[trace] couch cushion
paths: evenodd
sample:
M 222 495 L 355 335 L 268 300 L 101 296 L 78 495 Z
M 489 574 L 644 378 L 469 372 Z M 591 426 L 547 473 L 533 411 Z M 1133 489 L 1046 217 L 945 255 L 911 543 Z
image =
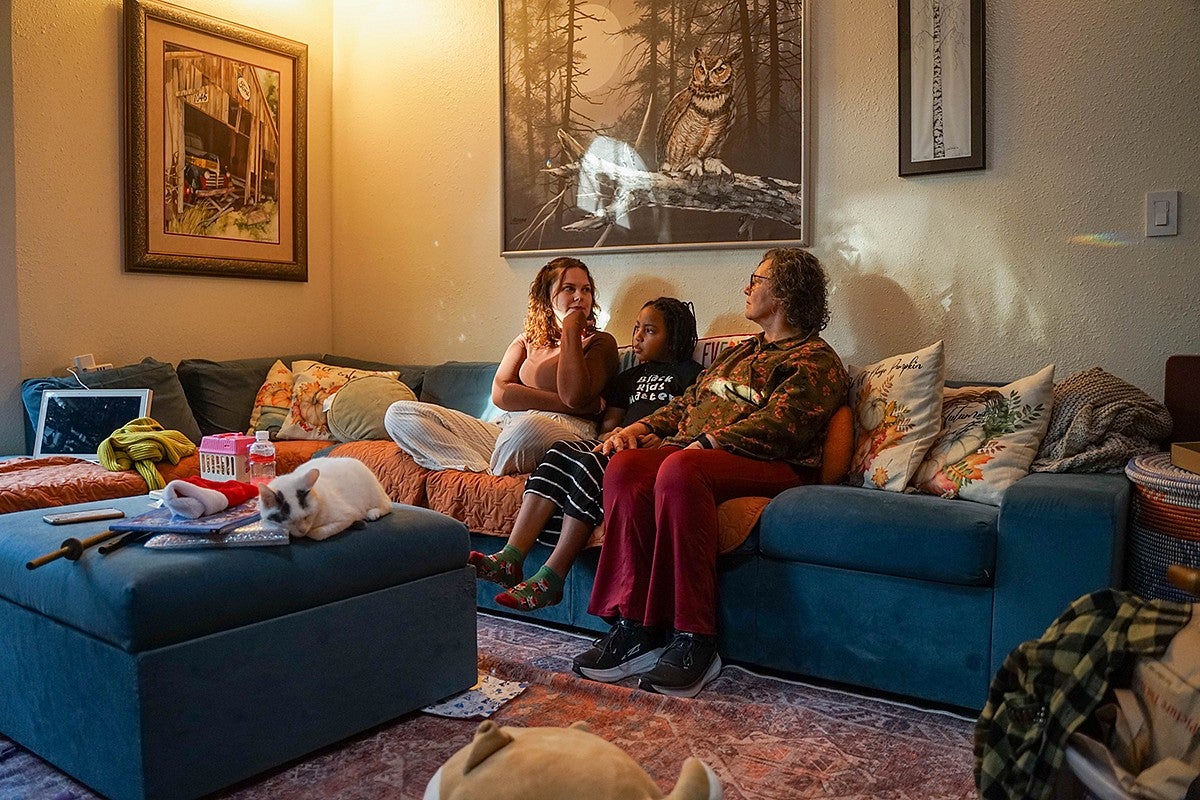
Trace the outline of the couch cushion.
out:
M 957 497 L 998 506 L 1006 489 L 1027 474 L 1047 429 L 1051 413 L 1054 368 L 1051 364 L 1035 374 L 1001 387 L 978 386 L 946 389 L 943 402 L 943 428 L 914 476 L 913 488 L 948 499 Z
M 501 413 L 491 401 L 492 383 L 498 364 L 494 362 L 452 362 L 432 367 L 426 372 L 419 396 L 420 400 L 458 410 L 480 419 L 491 420 Z
M 891 357 L 865 367 L 852 367 L 849 400 L 855 415 L 855 449 L 849 472 L 848 483 L 902 493 L 941 428 L 941 412 L 944 374 L 943 343 L 939 341 L 924 349 Z
M 66 456 L 53 456 L 41 458 L 13 458 L 0 461 L 0 514 L 23 510 L 45 508 L 92 501 L 100 501 L 145 494 L 149 491 L 146 481 L 134 470 L 110 471 L 97 463 Z M 155 465 L 165 482 L 199 476 L 199 455 L 193 452 L 173 465 L 168 460 Z
M 318 454 L 324 456 L 352 457 L 361 461 L 371 469 L 394 502 L 423 506 L 427 505 L 426 482 L 431 471 L 420 466 L 391 440 L 367 440 L 340 444 Z
M 528 475 L 495 476 L 477 473 L 452 470 L 430 472 L 427 482 L 428 507 L 464 522 L 470 531 L 507 537 L 522 501 L 524 485 Z
M 417 395 L 420 395 L 423 378 L 430 366 L 424 365 L 398 364 L 366 360 L 334 354 L 327 354 L 319 360 L 327 364 L 374 372 L 387 371 L 396 371 L 400 373 L 399 379 Z
M 873 491 L 855 487 L 810 485 L 792 488 L 779 495 L 765 509 L 760 524 L 759 549 L 767 558 L 815 564 L 962 585 L 984 586 L 992 584 L 995 563 L 997 507 L 971 502 L 948 503 L 932 496 Z
M 294 377 L 289 366 L 280 360 L 276 360 L 269 370 L 256 396 L 248 426 L 247 433 L 252 435 L 261 429 L 267 431 L 272 438 L 278 438 L 278 434 L 291 408 L 291 400 Z
M 22 398 L 26 411 L 28 453 L 32 452 L 33 436 L 40 412 L 42 391 L 49 389 L 64 389 L 81 388 L 80 383 L 92 389 L 148 388 L 153 391 L 149 415 L 168 429 L 178 430 L 194 443 L 200 444 L 201 432 L 191 409 L 179 376 L 172 364 L 145 357 L 140 363 L 104 370 L 78 373 L 79 378 L 72 377 L 32 378 L 22 383 Z
M 327 410 L 330 399 L 352 379 L 368 375 L 378 374 L 398 380 L 398 371 L 376 373 L 330 365 L 310 360 L 300 360 L 291 364 L 294 381 L 291 396 L 291 408 L 278 433 L 279 439 L 335 440 L 327 424 Z
M 57 548 L 64 537 L 62 529 L 42 523 L 40 510 L 0 516 L 0 597 L 131 652 L 140 652 L 331 603 L 462 567 L 466 562 L 469 536 L 460 523 L 425 509 L 395 505 L 393 512 L 365 526 L 319 542 L 298 540 L 285 547 L 233 548 L 225 550 L 151 550 L 134 545 L 104 556 L 90 549 L 77 564 L 59 560 L 28 573 L 24 565 L 28 560 Z M 123 498 L 109 503 L 131 516 L 148 509 L 146 498 Z M 90 536 L 104 529 L 104 523 L 85 523 L 71 527 L 73 535 Z
M 327 424 L 332 437 L 343 442 L 366 440 L 387 440 L 389 436 L 384 426 L 384 417 L 391 404 L 402 400 L 409 401 L 416 400 L 416 396 L 408 386 L 399 380 L 376 374 L 371 374 L 352 379 L 335 393 L 329 402 L 327 414 Z
M 189 359 L 179 362 L 177 369 L 179 378 L 202 435 L 247 430 L 256 396 L 277 357 L 265 357 L 219 361 L 200 359 Z M 286 363 L 304 359 L 318 359 L 320 354 L 298 354 L 278 357 Z

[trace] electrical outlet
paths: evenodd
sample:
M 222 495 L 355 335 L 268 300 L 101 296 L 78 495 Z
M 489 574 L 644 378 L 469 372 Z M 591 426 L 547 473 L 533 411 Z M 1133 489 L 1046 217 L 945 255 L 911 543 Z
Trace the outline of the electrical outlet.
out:
M 82 355 L 78 355 L 73 358 L 73 364 L 76 369 L 81 369 L 86 370 L 94 368 L 95 364 L 95 360 L 93 354 L 89 353 Z

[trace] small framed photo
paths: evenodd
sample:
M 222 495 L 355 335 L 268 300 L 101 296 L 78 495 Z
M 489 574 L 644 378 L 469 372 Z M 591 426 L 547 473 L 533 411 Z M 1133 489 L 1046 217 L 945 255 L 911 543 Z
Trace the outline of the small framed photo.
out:
M 899 100 L 899 176 L 907 176 L 985 168 L 984 19 L 984 0 L 898 0 Z
M 307 45 L 154 0 L 124 0 L 126 117 L 125 154 L 126 225 L 125 268 L 128 272 L 169 273 L 307 281 L 306 173 Z

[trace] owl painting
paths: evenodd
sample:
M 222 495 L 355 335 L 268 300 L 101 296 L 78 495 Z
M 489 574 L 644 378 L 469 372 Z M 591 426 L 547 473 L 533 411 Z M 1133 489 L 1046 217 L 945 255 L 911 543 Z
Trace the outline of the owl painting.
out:
M 734 65 L 740 56 L 740 51 L 734 51 L 725 56 L 707 56 L 699 49 L 694 49 L 694 63 L 690 84 L 674 96 L 660 119 L 656 140 L 661 172 L 684 172 L 697 178 L 705 174 L 730 174 L 730 170 L 719 157 L 735 120 L 734 83 Z

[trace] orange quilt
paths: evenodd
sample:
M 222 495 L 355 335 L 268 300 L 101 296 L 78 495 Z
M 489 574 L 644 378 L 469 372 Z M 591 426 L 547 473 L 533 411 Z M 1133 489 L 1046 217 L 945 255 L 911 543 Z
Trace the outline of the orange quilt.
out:
M 0 462 L 0 513 L 65 505 L 93 501 L 102 501 L 148 493 L 147 483 L 134 471 L 111 472 L 99 464 L 67 456 L 55 456 L 40 458 L 16 458 Z M 199 475 L 199 457 L 194 453 L 174 465 L 164 462 L 157 466 L 165 482 Z

